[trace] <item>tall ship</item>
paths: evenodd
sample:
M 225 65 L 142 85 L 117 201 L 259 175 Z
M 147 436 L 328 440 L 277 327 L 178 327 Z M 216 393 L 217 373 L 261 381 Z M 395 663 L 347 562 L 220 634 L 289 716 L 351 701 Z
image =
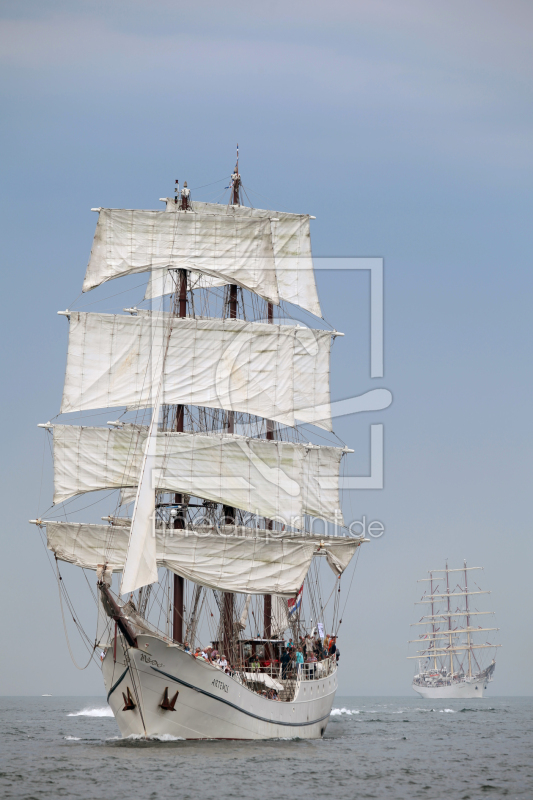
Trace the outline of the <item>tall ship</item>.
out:
M 478 586 L 473 575 L 469 587 L 469 573 L 483 568 L 468 567 L 465 560 L 463 568 L 449 569 L 447 562 L 444 570 L 430 570 L 429 577 L 418 581 L 430 584 L 417 605 L 423 605 L 429 613 L 423 615 L 413 626 L 423 628 L 416 639 L 409 642 L 420 647 L 416 655 L 408 657 L 417 661 L 418 670 L 413 679 L 412 689 L 424 698 L 440 698 L 445 699 L 482 697 L 489 684 L 493 679 L 496 663 L 495 659 L 496 649 L 501 646 L 488 641 L 499 628 L 488 627 L 486 617 L 495 614 L 491 611 L 478 609 L 480 596 L 490 594 Z
M 310 215 L 263 210 L 246 205 L 238 160 L 223 202 L 197 202 L 185 182 L 160 210 L 96 209 L 98 221 L 82 291 L 86 293 L 112 280 L 111 298 L 121 294 L 120 282 L 136 272 L 144 282 L 138 303 L 114 314 L 70 309 L 58 312 L 69 320 L 69 337 L 63 397 L 58 417 L 42 425 L 53 449 L 54 506 L 34 520 L 52 555 L 63 610 L 68 609 L 102 675 L 108 701 L 123 736 L 169 736 L 192 739 L 320 738 L 325 732 L 338 683 L 338 632 L 347 598 L 340 579 L 365 539 L 348 534 L 340 507 L 339 468 L 348 449 L 333 433 L 329 390 L 330 350 L 339 333 L 324 326 L 317 292 L 310 243 Z M 86 632 L 72 607 L 65 583 L 78 573 L 94 590 L 96 635 Z M 113 418 L 104 425 L 94 423 L 96 416 Z M 81 513 L 94 516 L 79 522 Z

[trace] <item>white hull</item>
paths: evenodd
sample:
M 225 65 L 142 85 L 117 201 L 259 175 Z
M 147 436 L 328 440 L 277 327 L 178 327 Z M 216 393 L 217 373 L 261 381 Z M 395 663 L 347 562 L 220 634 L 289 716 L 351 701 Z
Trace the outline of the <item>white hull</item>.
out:
M 485 680 L 470 680 L 462 681 L 450 686 L 421 686 L 414 683 L 412 685 L 413 690 L 423 697 L 431 699 L 466 699 L 479 698 L 483 697 L 484 691 L 489 683 Z
M 113 647 L 107 651 L 102 668 L 109 703 L 122 735 L 159 736 L 169 735 L 186 739 L 259 739 L 282 738 L 320 738 L 325 733 L 337 686 L 336 669 L 326 677 L 315 680 L 299 680 L 293 702 L 271 700 L 252 691 L 211 664 L 194 658 L 176 646 L 169 645 L 154 636 L 140 634 L 137 647 L 123 650 L 118 639 L 115 662 Z M 179 691 L 174 712 L 160 707 L 167 686 L 169 698 Z M 136 705 L 134 709 L 124 711 L 123 691 L 126 695 L 128 687 Z

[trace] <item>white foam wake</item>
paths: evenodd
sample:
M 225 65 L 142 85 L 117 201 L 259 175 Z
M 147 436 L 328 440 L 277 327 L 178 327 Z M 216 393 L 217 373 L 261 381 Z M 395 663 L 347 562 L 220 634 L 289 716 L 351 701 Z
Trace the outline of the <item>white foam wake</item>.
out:
M 332 709 L 331 714 L 331 716 L 338 715 L 356 715 L 360 713 L 360 711 L 358 710 L 354 710 L 348 709 L 344 707 L 340 709 L 336 708 Z
M 79 741 L 82 739 L 79 737 L 70 736 L 66 736 L 63 738 L 67 741 Z
M 104 707 L 92 708 L 85 708 L 80 711 L 67 714 L 67 716 L 72 717 L 82 716 L 95 717 L 112 717 L 113 713 L 109 705 Z
M 154 734 L 146 737 L 140 734 L 131 734 L 126 737 L 121 737 L 117 736 L 106 739 L 106 741 L 158 741 L 162 742 L 185 741 L 184 737 L 179 737 L 168 734 Z

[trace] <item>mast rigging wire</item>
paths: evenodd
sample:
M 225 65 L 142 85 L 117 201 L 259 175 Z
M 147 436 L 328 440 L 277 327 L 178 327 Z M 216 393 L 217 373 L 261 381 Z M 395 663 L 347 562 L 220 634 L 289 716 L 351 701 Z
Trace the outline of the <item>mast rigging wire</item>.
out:
M 64 632 L 67 645 L 71 659 L 75 667 L 80 671 L 84 671 L 89 665 L 93 659 L 96 644 L 94 644 L 89 656 L 89 659 L 87 663 L 84 667 L 80 667 L 77 662 L 72 651 L 68 634 L 63 606 L 62 591 L 62 580 L 57 563 L 58 561 L 57 556 L 56 558 L 58 591 Z M 74 616 L 73 611 L 70 607 L 69 603 L 66 603 L 72 615 L 72 618 L 82 637 L 82 641 L 87 648 L 87 645 L 83 641 L 83 637 L 88 638 L 83 630 L 83 629 Z
M 65 595 L 65 601 L 80 635 L 83 644 L 89 652 L 91 641 L 84 630 L 82 625 L 77 621 L 73 605 L 59 571 L 58 559 L 54 555 L 56 569 L 54 570 L 49 552 L 44 541 L 42 528 L 39 525 L 40 540 L 44 548 L 48 563 L 52 571 L 57 582 L 63 626 L 68 649 L 72 660 L 78 670 L 84 671 L 94 659 L 94 654 L 96 647 L 96 643 L 91 647 L 89 660 L 84 667 L 80 667 L 77 663 L 72 652 L 66 626 L 62 597 L 63 592 Z
M 361 547 L 357 548 L 357 553 L 355 557 L 354 567 L 352 572 L 352 576 L 350 582 L 346 598 L 338 624 L 335 632 L 335 636 L 337 636 L 342 620 L 350 594 L 357 566 L 360 553 L 360 548 Z

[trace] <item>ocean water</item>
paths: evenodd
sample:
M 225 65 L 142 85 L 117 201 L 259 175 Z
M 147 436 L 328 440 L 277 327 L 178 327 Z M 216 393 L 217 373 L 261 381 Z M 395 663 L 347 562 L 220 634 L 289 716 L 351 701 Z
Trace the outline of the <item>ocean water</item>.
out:
M 167 737 L 159 740 L 121 739 L 113 717 L 104 699 L 69 697 L 0 698 L 0 797 L 38 800 L 68 798 L 125 800 L 171 798 L 244 798 L 252 800 L 279 798 L 350 800 L 357 798 L 420 798 L 466 800 L 491 797 L 533 798 L 533 698 L 486 698 L 468 701 L 432 701 L 415 698 L 337 698 L 324 740 L 314 741 L 291 739 L 262 742 L 188 742 Z

